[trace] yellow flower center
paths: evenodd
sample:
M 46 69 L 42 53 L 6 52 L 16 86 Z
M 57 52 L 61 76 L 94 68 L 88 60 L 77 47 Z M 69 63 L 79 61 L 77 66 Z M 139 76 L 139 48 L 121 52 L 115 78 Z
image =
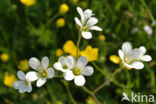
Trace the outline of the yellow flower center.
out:
M 46 70 L 43 70 L 39 72 L 39 76 L 42 78 L 46 78 L 47 77 L 47 73 Z
M 85 31 L 88 31 L 88 26 L 87 25 L 83 27 L 84 32 Z
M 72 70 L 73 74 L 76 76 L 83 74 L 82 73 L 82 69 L 79 67 L 74 67 Z
M 63 69 L 66 69 L 64 70 L 68 69 L 68 66 L 67 65 L 63 65 Z

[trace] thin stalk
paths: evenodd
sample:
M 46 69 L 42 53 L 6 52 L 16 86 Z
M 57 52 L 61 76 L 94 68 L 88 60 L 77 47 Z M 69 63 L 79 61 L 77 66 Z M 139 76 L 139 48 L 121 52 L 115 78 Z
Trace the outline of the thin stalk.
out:
M 72 103 L 73 104 L 77 104 L 70 91 L 68 84 L 64 79 L 63 81 L 62 81 L 65 86 L 67 93 Z
M 99 86 L 93 91 L 95 93 L 99 91 L 101 89 L 107 85 L 113 80 L 114 76 L 122 70 L 122 67 L 120 67 L 114 71 L 111 76 L 110 79 L 107 80 Z
M 152 21 L 155 21 L 155 19 L 151 12 L 151 11 L 144 0 L 141 0 L 142 5 L 143 4 L 147 11 Z
M 79 54 L 79 52 L 78 54 L 79 48 L 79 47 L 81 39 L 81 30 L 79 30 L 79 34 L 77 44 L 76 57 L 77 59 Z
M 97 98 L 95 95 L 95 93 L 94 93 L 84 86 L 82 86 L 82 89 L 92 97 L 98 104 L 102 104 Z

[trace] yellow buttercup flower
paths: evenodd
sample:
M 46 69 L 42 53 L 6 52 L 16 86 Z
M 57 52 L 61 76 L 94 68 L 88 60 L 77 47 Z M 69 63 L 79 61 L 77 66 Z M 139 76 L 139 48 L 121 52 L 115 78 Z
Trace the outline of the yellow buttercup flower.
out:
M 121 60 L 120 59 L 117 55 L 112 55 L 109 57 L 110 61 L 111 61 L 116 64 L 119 64 Z
M 57 49 L 56 52 L 56 56 L 58 57 L 62 56 L 63 52 L 63 50 L 61 49 Z
M 16 76 L 13 74 L 12 73 L 10 76 L 8 72 L 5 72 L 4 79 L 4 84 L 9 87 L 13 87 L 13 83 L 17 80 Z
M 87 46 L 85 50 L 80 52 L 81 57 L 82 56 L 86 56 L 88 60 L 89 61 L 93 61 L 97 60 L 98 56 L 98 48 L 92 48 L 92 46 L 88 45 L 90 46 Z
M 74 43 L 72 42 L 74 41 L 69 40 L 68 41 L 67 40 L 63 46 L 63 48 L 64 52 L 68 53 L 75 57 L 76 57 L 76 53 L 77 49 Z M 78 51 L 78 53 L 79 53 L 79 52 Z M 79 55 L 78 54 L 78 56 L 79 56 Z
M 64 3 L 60 5 L 59 12 L 60 14 L 64 14 L 68 12 L 69 10 L 69 6 L 66 4 Z
M 19 69 L 23 71 L 25 71 L 29 69 L 29 63 L 27 59 L 23 60 L 22 59 L 19 63 L 18 68 Z
M 65 22 L 64 18 L 59 18 L 58 20 L 57 18 L 56 25 L 58 27 L 64 27 L 65 26 Z
M 0 55 L 1 60 L 5 62 L 8 61 L 9 57 L 7 53 L 4 53 Z
M 20 0 L 21 3 L 27 6 L 31 6 L 35 4 L 36 4 L 36 0 Z
M 102 41 L 106 39 L 107 38 L 103 35 L 99 35 L 98 38 L 98 39 Z

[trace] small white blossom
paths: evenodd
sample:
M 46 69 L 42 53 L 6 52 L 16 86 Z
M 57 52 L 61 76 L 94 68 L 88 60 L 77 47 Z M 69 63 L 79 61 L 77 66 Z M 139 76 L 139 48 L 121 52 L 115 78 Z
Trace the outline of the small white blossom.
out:
M 19 89 L 19 93 L 30 92 L 32 91 L 32 87 L 30 82 L 29 79 L 26 78 L 24 73 L 22 71 L 18 71 L 17 74 L 17 75 L 20 80 L 19 80 L 15 82 L 14 82 L 13 86 L 15 89 Z
M 73 68 L 73 63 L 74 65 L 73 60 L 74 60 L 73 56 L 69 56 L 65 57 L 61 56 L 59 59 L 59 62 L 54 63 L 54 68 L 63 72 L 65 72 Z
M 77 7 L 77 10 L 80 15 L 81 19 L 79 20 L 76 16 L 75 19 L 76 23 L 79 25 L 82 33 L 82 37 L 86 39 L 91 39 L 92 37 L 92 33 L 88 30 L 92 30 L 101 31 L 103 30 L 99 27 L 97 26 L 93 26 L 98 23 L 98 19 L 94 17 L 91 17 L 95 14 L 92 14 L 92 10 L 88 9 L 86 9 L 83 13 L 83 10 L 79 7 Z
M 131 34 L 133 34 L 137 32 L 138 32 L 138 28 L 136 27 L 135 27 L 131 30 Z
M 69 69 L 65 70 L 67 71 L 62 71 L 64 72 L 63 76 L 64 74 L 64 79 L 70 81 L 74 79 L 75 84 L 78 86 L 83 86 L 85 84 L 85 80 L 84 76 L 88 76 L 92 75 L 94 71 L 93 67 L 89 66 L 86 66 L 88 62 L 87 58 L 85 56 L 81 56 L 77 61 L 77 63 L 75 60 L 72 56 L 69 56 L 65 59 L 63 60 L 66 60 L 70 57 L 70 59 L 69 59 L 70 61 L 66 61 L 66 62 L 64 61 L 63 63 L 65 62 Z M 61 71 L 63 66 L 60 66 L 58 65 L 60 69 Z M 57 67 L 57 69 L 59 68 L 54 65 L 56 69 Z M 64 65 L 65 65 L 65 64 L 61 64 Z
M 148 35 L 152 35 L 153 31 L 151 27 L 147 25 L 144 26 L 144 30 Z
M 37 84 L 36 82 L 37 87 L 41 87 L 42 86 L 46 83 L 46 79 L 49 78 L 53 78 L 55 74 L 54 70 L 52 68 L 48 68 L 49 62 L 49 61 L 48 57 L 43 57 L 40 65 L 40 62 L 37 58 L 33 57 L 31 59 L 30 57 L 29 63 L 30 67 L 36 71 L 31 71 L 26 74 L 26 76 L 30 81 L 34 81 L 37 80 Z
M 144 55 L 146 51 L 146 48 L 143 46 L 142 46 L 139 48 L 132 49 L 132 46 L 130 42 L 125 42 L 124 44 L 123 42 L 122 48 L 123 49 L 119 50 L 119 55 L 124 65 L 129 68 L 139 69 L 143 69 L 144 68 L 144 64 L 140 61 L 144 61 L 148 62 L 146 61 L 151 61 L 151 59 L 152 59 L 150 55 Z

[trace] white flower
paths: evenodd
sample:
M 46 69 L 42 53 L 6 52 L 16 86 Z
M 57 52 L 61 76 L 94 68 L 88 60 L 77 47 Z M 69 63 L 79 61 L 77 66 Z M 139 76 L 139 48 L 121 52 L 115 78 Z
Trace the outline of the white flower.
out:
M 74 64 L 73 60 L 74 60 L 73 56 L 69 56 L 65 57 L 61 56 L 59 59 L 59 62 L 54 63 L 54 68 L 63 72 L 65 72 L 73 68 L 73 64 Z
M 144 26 L 144 30 L 148 35 L 152 35 L 153 32 L 151 27 L 147 25 Z
M 13 86 L 15 89 L 19 89 L 19 92 L 22 93 L 27 92 L 31 92 L 32 91 L 32 87 L 30 82 L 29 79 L 26 78 L 24 73 L 22 71 L 18 71 L 17 74 L 17 75 L 20 80 L 19 80 L 15 82 L 14 82 Z
M 138 28 L 136 27 L 134 27 L 131 31 L 132 34 L 136 33 L 137 31 L 138 33 Z
M 40 65 L 40 62 L 37 58 L 33 57 L 29 59 L 29 64 L 31 68 L 35 70 L 36 71 L 31 71 L 26 74 L 26 76 L 30 81 L 34 81 L 37 80 L 37 84 L 36 82 L 37 87 L 40 87 L 46 83 L 46 79 L 49 78 L 53 78 L 55 73 L 53 69 L 52 68 L 48 68 L 49 62 L 49 61 L 48 57 L 43 57 Z
M 90 33 L 89 30 L 103 31 L 102 30 L 100 27 L 96 26 L 93 26 L 98 23 L 98 19 L 94 17 L 91 17 L 95 14 L 92 14 L 92 10 L 88 9 L 83 12 L 83 10 L 79 7 L 77 7 L 77 10 L 80 15 L 81 19 L 80 21 L 76 16 L 75 19 L 76 23 L 79 25 L 82 33 L 82 36 L 86 39 L 91 39 L 92 37 L 91 31 Z
M 88 62 L 87 58 L 85 56 L 81 56 L 77 61 L 77 63 L 74 58 L 70 58 L 70 61 L 67 61 L 68 65 L 72 65 L 70 66 L 70 70 L 69 68 L 67 71 L 65 71 L 63 75 L 64 75 L 64 79 L 70 81 L 74 79 L 75 84 L 78 86 L 83 86 L 85 84 L 85 80 L 84 76 L 88 76 L 92 75 L 94 71 L 93 67 L 89 66 L 86 66 Z
M 139 48 L 132 49 L 132 47 L 131 43 L 127 42 L 125 42 L 122 46 L 122 50 L 119 50 L 119 55 L 124 65 L 129 68 L 139 69 L 143 69 L 144 68 L 144 64 L 140 61 L 151 61 L 151 59 L 152 59 L 150 55 L 144 55 L 146 51 L 146 48 L 143 46 L 142 46 Z

